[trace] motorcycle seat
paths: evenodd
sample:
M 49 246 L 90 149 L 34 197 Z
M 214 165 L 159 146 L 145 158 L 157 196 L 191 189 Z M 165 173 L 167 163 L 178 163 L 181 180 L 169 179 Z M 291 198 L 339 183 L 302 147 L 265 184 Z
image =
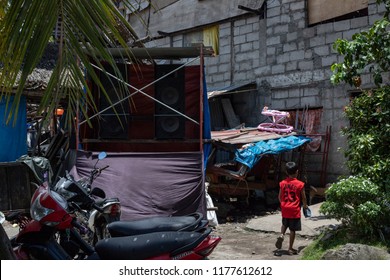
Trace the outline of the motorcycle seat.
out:
M 193 231 L 201 228 L 207 226 L 208 222 L 207 220 L 203 220 L 203 215 L 197 212 L 192 214 L 184 216 L 158 217 L 154 217 L 131 221 L 116 221 L 106 225 L 112 237 L 117 237 L 135 235 L 155 232 L 178 231 Z
M 211 228 L 207 228 L 202 232 L 156 232 L 133 236 L 119 237 L 104 239 L 97 242 L 95 246 L 95 250 L 101 260 L 139 260 L 152 258 L 167 254 L 174 256 L 183 252 L 189 251 L 197 247 L 211 232 Z

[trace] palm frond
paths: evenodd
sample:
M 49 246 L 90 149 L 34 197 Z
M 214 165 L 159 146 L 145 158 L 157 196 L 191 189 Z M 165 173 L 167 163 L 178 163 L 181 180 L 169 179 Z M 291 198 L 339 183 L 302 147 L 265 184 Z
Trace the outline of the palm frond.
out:
M 101 88 L 101 92 L 108 98 L 108 95 L 99 79 L 95 69 L 90 65 L 90 61 L 94 61 L 100 68 L 105 69 L 105 65 L 109 65 L 116 75 L 120 75 L 120 71 L 116 65 L 115 60 L 106 48 L 116 46 L 128 47 L 118 27 L 126 27 L 131 33 L 135 34 L 128 23 L 116 8 L 112 0 L 44 0 L 36 1 L 14 0 L 9 2 L 9 7 L 0 10 L 6 12 L 0 22 L 1 37 L 0 46 L 0 60 L 1 64 L 0 77 L 1 96 L 5 95 L 9 96 L 14 90 L 15 98 L 12 104 L 8 121 L 17 112 L 20 99 L 27 79 L 39 62 L 52 36 L 58 22 L 60 22 L 62 34 L 60 40 L 58 59 L 40 104 L 39 113 L 48 112 L 55 109 L 59 102 L 65 100 L 68 104 L 68 120 L 73 120 L 76 112 L 80 111 L 90 124 L 86 106 L 93 111 L 97 109 L 93 101 L 92 95 L 87 86 L 84 69 L 88 72 L 90 78 Z M 107 64 L 99 63 L 103 59 Z

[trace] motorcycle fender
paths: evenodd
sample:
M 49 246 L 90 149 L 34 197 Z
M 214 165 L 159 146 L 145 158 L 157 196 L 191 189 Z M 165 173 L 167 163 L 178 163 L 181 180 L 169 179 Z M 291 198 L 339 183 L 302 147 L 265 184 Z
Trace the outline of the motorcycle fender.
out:
M 109 201 L 111 202 L 106 202 L 103 207 L 104 211 L 105 214 L 106 212 L 106 215 L 109 211 L 107 213 L 107 209 L 110 209 L 110 206 L 115 205 L 119 205 L 120 207 L 120 203 L 117 201 Z
M 94 227 L 95 221 L 97 217 L 100 213 L 96 210 L 92 210 L 89 217 L 88 222 L 89 228 L 94 231 Z

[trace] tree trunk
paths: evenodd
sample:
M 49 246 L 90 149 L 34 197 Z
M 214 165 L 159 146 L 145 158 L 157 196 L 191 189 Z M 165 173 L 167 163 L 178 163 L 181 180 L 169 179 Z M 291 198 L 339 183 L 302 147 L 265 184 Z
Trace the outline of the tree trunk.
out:
M 16 259 L 16 257 L 12 249 L 12 247 L 9 239 L 2 225 L 0 223 L 0 245 L 1 243 L 0 250 L 0 259 L 3 260 L 12 260 Z

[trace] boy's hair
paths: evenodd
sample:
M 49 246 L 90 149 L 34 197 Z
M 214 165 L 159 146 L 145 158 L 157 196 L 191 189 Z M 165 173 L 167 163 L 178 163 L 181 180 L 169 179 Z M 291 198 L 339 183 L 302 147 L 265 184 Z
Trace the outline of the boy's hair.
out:
M 292 175 L 296 173 L 298 169 L 298 165 L 294 162 L 287 162 L 286 165 L 286 172 L 288 175 Z

